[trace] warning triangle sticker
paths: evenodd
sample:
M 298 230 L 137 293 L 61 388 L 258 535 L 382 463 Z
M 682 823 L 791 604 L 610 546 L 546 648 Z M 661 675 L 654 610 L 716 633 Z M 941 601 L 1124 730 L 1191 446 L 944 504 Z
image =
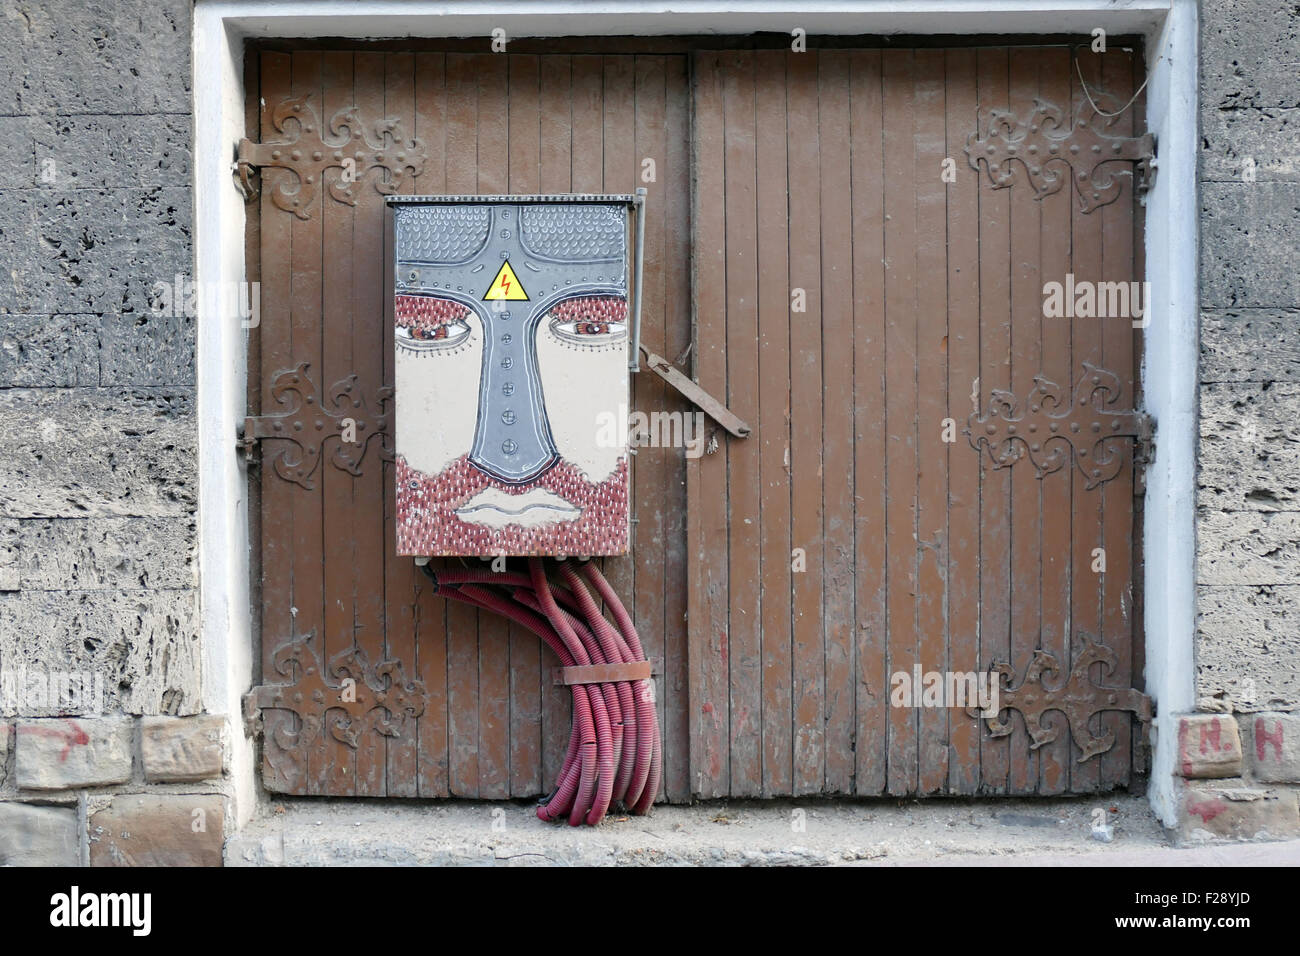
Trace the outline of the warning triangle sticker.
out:
M 503 264 L 492 283 L 483 297 L 483 301 L 502 300 L 528 300 L 529 298 L 507 259 Z

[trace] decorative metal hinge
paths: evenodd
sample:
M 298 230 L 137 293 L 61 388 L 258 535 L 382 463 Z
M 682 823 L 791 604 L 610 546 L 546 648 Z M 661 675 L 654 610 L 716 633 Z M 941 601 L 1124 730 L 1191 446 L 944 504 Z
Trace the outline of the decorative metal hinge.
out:
M 406 679 L 400 660 L 384 660 L 372 666 L 364 650 L 353 647 L 330 658 L 328 674 L 323 671 L 314 644 L 316 635 L 312 632 L 283 643 L 273 654 L 274 670 L 287 681 L 256 686 L 244 698 L 245 725 L 256 727 L 260 710 L 275 709 L 292 711 L 300 720 L 297 730 L 281 725 L 272 732 L 277 746 L 291 751 L 314 741 L 328 722 L 329 736 L 355 750 L 362 732 L 373 732 L 390 737 L 400 736 L 404 722 L 422 716 L 429 698 L 422 681 Z
M 1036 199 L 1058 192 L 1065 184 L 1066 175 L 1074 182 L 1081 210 L 1086 213 L 1116 200 L 1122 185 L 1106 164 L 1123 161 L 1135 163 L 1134 181 L 1139 194 L 1148 188 L 1155 146 L 1152 133 L 1132 137 L 1111 135 L 1106 131 L 1118 117 L 1106 118 L 1089 108 L 1087 117 L 1070 124 L 1059 107 L 1037 98 L 1028 119 L 1021 120 L 1007 110 L 991 109 L 987 133 L 982 137 L 978 130 L 969 136 L 965 150 L 970 166 L 978 172 L 980 162 L 984 162 L 994 189 L 1010 187 L 1018 178 L 1013 162 L 1019 162 L 1027 174 Z
M 1028 410 L 1022 414 L 1014 394 L 1007 391 L 993 390 L 987 414 L 971 413 L 965 432 L 976 451 L 986 447 L 995 468 L 1010 467 L 1027 455 L 1035 467 L 1038 479 L 1063 468 L 1072 458 L 1082 474 L 1089 490 L 1115 478 L 1123 466 L 1124 456 L 1117 444 L 1124 439 L 1135 439 L 1139 445 L 1134 457 L 1135 474 L 1153 454 L 1153 423 L 1151 417 L 1137 410 L 1117 408 L 1120 397 L 1120 380 L 1116 374 L 1085 362 L 1072 399 L 1063 388 L 1040 374 L 1034 377 L 1035 386 L 1028 396 Z
M 398 192 L 404 172 L 408 170 L 413 178 L 421 174 L 427 154 L 420 139 L 404 139 L 399 119 L 387 118 L 373 122 L 371 136 L 355 105 L 339 111 L 329 121 L 329 139 L 309 102 L 311 94 L 285 99 L 272 110 L 272 127 L 292 139 L 260 144 L 243 137 L 239 143 L 236 166 L 246 199 L 254 198 L 259 191 L 251 179 L 252 170 L 273 167 L 288 169 L 297 177 L 297 188 L 291 191 L 283 181 L 271 192 L 272 203 L 304 220 L 311 217 L 310 207 L 328 169 L 338 168 L 340 172 L 328 185 L 329 194 L 340 203 L 357 205 L 352 186 L 378 167 L 386 172 L 374 180 L 375 188 L 384 195 Z M 293 120 L 295 131 L 286 130 L 286 122 Z
M 303 362 L 293 369 L 283 370 L 275 375 L 271 392 L 277 403 L 286 407 L 283 412 L 246 417 L 238 444 L 247 453 L 257 441 L 287 441 L 298 449 L 284 448 L 273 459 L 275 474 L 310 491 L 314 486 L 311 479 L 319 464 L 324 442 L 337 437 L 340 443 L 331 456 L 333 466 L 356 476 L 361 474 L 361 464 L 374 437 L 390 433 L 391 411 L 387 406 L 394 390 L 386 386 L 376 390 L 373 397 L 373 412 L 355 373 L 337 381 L 329 390 L 326 402 L 319 401 L 316 386 L 308 373 L 309 363 Z M 387 442 L 382 442 L 381 458 L 392 460 L 392 450 Z
M 1072 737 L 1082 753 L 1077 762 L 1082 763 L 1114 747 L 1115 735 L 1108 730 L 1103 736 L 1094 736 L 1088 726 L 1093 715 L 1108 711 L 1131 711 L 1141 724 L 1138 752 L 1139 756 L 1145 751 L 1152 715 L 1152 699 L 1135 688 L 1111 687 L 1091 682 L 1089 671 L 1094 664 L 1102 664 L 1103 677 L 1116 669 L 1117 660 L 1113 650 L 1082 631 L 1068 678 L 1060 686 L 1049 687 L 1043 678 L 1045 674 L 1061 675 L 1061 662 L 1052 654 L 1041 649 L 1035 650 L 1022 682 L 1013 688 L 1015 670 L 1010 663 L 998 662 L 990 670 L 990 681 L 997 679 L 995 714 L 981 713 L 978 707 L 966 707 L 967 715 L 984 718 L 993 737 L 1008 736 L 1013 730 L 1011 721 L 1000 718 L 1002 711 L 1013 709 L 1021 711 L 1034 750 L 1057 739 L 1060 730 L 1043 725 L 1042 716 L 1049 711 L 1058 711 L 1066 717 Z M 1135 762 L 1139 767 L 1143 758 Z

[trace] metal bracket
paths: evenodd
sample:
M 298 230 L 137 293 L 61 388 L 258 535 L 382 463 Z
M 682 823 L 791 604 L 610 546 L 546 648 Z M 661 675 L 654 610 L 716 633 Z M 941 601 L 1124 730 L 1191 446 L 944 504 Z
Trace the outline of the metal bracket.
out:
M 322 671 L 312 632 L 283 643 L 273 654 L 274 670 L 287 681 L 256 686 L 244 698 L 245 724 L 256 723 L 259 710 L 276 709 L 292 711 L 301 722 L 296 730 L 280 724 L 272 731 L 276 744 L 286 750 L 294 750 L 317 739 L 327 721 L 331 737 L 355 750 L 362 732 L 371 731 L 390 737 L 400 736 L 403 722 L 421 716 L 429 699 L 422 681 L 406 679 L 400 660 L 384 660 L 372 666 L 364 650 L 353 647 L 330 658 L 328 674 Z
M 1057 192 L 1065 185 L 1067 172 L 1077 191 L 1080 208 L 1085 214 L 1116 200 L 1122 186 L 1105 164 L 1122 161 L 1135 162 L 1134 181 L 1139 194 L 1149 188 L 1155 145 L 1152 133 L 1131 137 L 1110 135 L 1107 131 L 1117 117 L 1105 118 L 1094 110 L 1071 126 L 1058 106 L 1036 98 L 1034 108 L 1025 121 L 1006 110 L 991 109 L 987 133 L 982 137 L 978 131 L 969 135 L 965 149 L 969 165 L 978 172 L 982 161 L 994 188 L 1008 188 L 1018 179 L 1013 161 L 1021 164 L 1037 199 Z
M 685 375 L 666 359 L 651 352 L 643 347 L 638 350 L 645 357 L 647 366 L 681 394 L 708 414 L 731 434 L 739 438 L 746 438 L 751 432 L 750 426 L 733 413 L 721 402 L 714 398 L 700 386 Z
M 271 118 L 274 129 L 293 138 L 269 143 L 257 143 L 245 138 L 239 140 L 236 167 L 246 201 L 258 195 L 258 188 L 251 180 L 251 171 L 272 166 L 292 171 L 299 182 L 293 192 L 281 181 L 270 195 L 275 206 L 305 220 L 311 217 L 310 207 L 327 169 L 338 168 L 342 172 L 328 184 L 329 194 L 338 202 L 356 206 L 357 200 L 352 187 L 376 167 L 387 172 L 374 180 L 374 187 L 382 194 L 397 193 L 406 170 L 414 177 L 421 175 L 427 154 L 420 139 L 405 140 L 399 119 L 385 118 L 372 123 L 369 133 L 355 106 L 338 111 L 329 121 L 329 139 L 306 95 L 285 99 L 274 108 Z M 288 121 L 294 121 L 296 135 L 285 128 Z
M 361 474 L 361 465 L 372 438 L 390 433 L 391 411 L 386 407 L 394 391 L 388 386 L 376 389 L 373 398 L 373 412 L 355 373 L 341 379 L 330 388 L 326 401 L 320 401 L 314 382 L 308 373 L 311 364 L 302 362 L 296 368 L 279 371 L 274 377 L 271 394 L 285 411 L 245 418 L 238 446 L 247 453 L 258 440 L 287 441 L 297 446 L 297 454 L 287 447 L 274 457 L 273 466 L 278 476 L 311 491 L 314 486 L 311 479 L 319 464 L 324 443 L 331 438 L 341 439 L 330 460 L 333 466 L 356 476 Z M 391 461 L 392 449 L 384 442 L 381 457 Z M 351 433 L 352 440 L 344 440 Z
M 1027 455 L 1034 466 L 1040 479 L 1074 461 L 1090 490 L 1114 478 L 1122 469 L 1124 456 L 1116 444 L 1120 439 L 1133 438 L 1139 443 L 1134 462 L 1135 471 L 1153 455 L 1153 420 L 1143 412 L 1116 407 L 1120 397 L 1120 382 L 1117 374 L 1085 363 L 1072 400 L 1060 386 L 1040 374 L 1034 377 L 1035 386 L 1028 396 L 1028 411 L 1022 414 L 1014 394 L 1007 391 L 993 390 L 987 414 L 971 413 L 965 432 L 976 451 L 986 446 L 995 468 L 1010 467 Z
M 552 686 L 566 686 L 574 684 L 607 683 L 648 679 L 663 674 L 663 658 L 655 658 L 641 662 L 558 667 L 551 668 Z
M 1077 762 L 1082 763 L 1114 747 L 1115 735 L 1109 731 L 1102 736 L 1094 736 L 1088 726 L 1092 716 L 1105 711 L 1131 711 L 1142 725 L 1139 748 L 1145 748 L 1152 716 L 1152 699 L 1136 689 L 1105 686 L 1091 681 L 1089 673 L 1093 664 L 1102 664 L 1103 677 L 1116 669 L 1117 659 L 1112 650 L 1084 632 L 1079 632 L 1080 643 L 1068 678 L 1059 686 L 1049 687 L 1043 678 L 1047 674 L 1060 676 L 1062 663 L 1053 655 L 1041 649 L 1035 650 L 1022 682 L 1014 688 L 1015 670 L 1010 663 L 998 662 L 990 670 L 990 679 L 998 675 L 998 713 L 991 716 L 975 707 L 966 707 L 967 716 L 984 717 L 992 737 L 1008 736 L 1013 730 L 1011 721 L 1000 718 L 1002 711 L 1014 709 L 1022 712 L 1033 750 L 1058 739 L 1058 728 L 1043 726 L 1042 718 L 1047 711 L 1058 711 L 1066 717 L 1072 737 L 1082 753 Z

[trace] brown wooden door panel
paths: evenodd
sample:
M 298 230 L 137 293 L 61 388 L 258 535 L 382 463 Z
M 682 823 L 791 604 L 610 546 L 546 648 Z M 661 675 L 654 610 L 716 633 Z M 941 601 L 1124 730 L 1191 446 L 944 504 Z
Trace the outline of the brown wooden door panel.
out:
M 554 660 L 532 635 L 498 617 L 441 601 L 409 559 L 395 557 L 392 470 L 372 446 L 357 477 L 322 461 L 310 490 L 282 480 L 268 464 L 258 482 L 260 509 L 263 683 L 284 682 L 275 657 L 288 640 L 310 634 L 309 646 L 322 662 L 357 648 L 372 665 L 391 660 L 423 686 L 426 705 L 418 718 L 396 722 L 390 735 L 366 724 L 351 743 L 337 738 L 328 723 L 309 743 L 293 744 L 299 721 L 285 709 L 265 708 L 264 782 L 274 792 L 327 795 L 503 798 L 536 796 L 553 788 L 570 729 L 568 692 L 550 685 Z M 258 135 L 267 142 L 284 136 L 271 125 L 271 111 L 288 96 L 305 96 L 323 121 L 354 105 L 364 124 L 394 118 L 427 154 L 420 175 L 401 180 L 404 193 L 632 192 L 639 184 L 649 188 L 644 342 L 659 354 L 685 357 L 690 343 L 687 59 L 684 55 L 592 56 L 300 50 L 289 53 L 261 51 L 249 99 L 265 101 Z M 374 172 L 354 189 L 355 207 L 317 191 L 308 219 L 300 219 L 269 201 L 276 184 L 296 182 L 287 170 L 263 169 L 255 254 L 263 277 L 263 320 L 250 351 L 253 411 L 277 408 L 271 386 L 277 372 L 307 361 L 320 390 L 354 373 L 367 394 L 392 381 L 391 238 Z M 665 665 L 657 687 L 664 742 L 664 797 L 680 800 L 689 797 L 685 686 L 685 463 L 680 449 L 642 448 L 633 469 L 636 530 L 633 557 L 605 560 L 605 571 L 632 611 L 648 654 Z M 655 375 L 636 378 L 633 405 L 651 412 L 688 409 Z M 654 159 L 654 180 L 641 180 L 645 158 Z
M 1132 93 L 1138 57 L 1059 47 L 700 53 L 694 59 L 696 373 L 702 385 L 756 419 L 753 439 L 732 440 L 690 465 L 690 635 L 692 786 L 700 796 L 830 793 L 880 794 L 1089 792 L 1126 784 L 1134 773 L 1131 716 L 1113 712 L 1092 717 L 1091 733 L 1115 733 L 1113 748 L 1085 762 L 1060 712 L 1043 718 L 1057 738 L 1034 748 L 1020 711 L 1010 711 L 1012 734 L 994 738 L 960 708 L 890 706 L 890 676 L 901 671 L 984 671 L 997 661 L 1010 662 L 1018 682 L 1041 649 L 1069 667 L 1082 631 L 1116 651 L 1118 670 L 1092 679 L 1130 687 L 1140 644 L 1133 613 L 1134 521 L 1131 444 L 1119 475 L 1091 490 L 1072 466 L 1039 478 L 1029 461 L 998 469 L 960 433 L 972 411 L 986 409 L 995 388 L 1026 402 L 1040 375 L 1073 390 L 1085 361 L 1119 375 L 1123 408 L 1135 403 L 1135 336 L 1128 318 L 1045 319 L 1043 283 L 1078 279 L 1124 281 L 1140 277 L 1131 179 L 1117 202 L 1083 214 L 1070 186 L 1038 200 L 1026 184 L 997 191 L 965 161 L 966 139 L 995 108 L 1026 118 L 1038 97 L 1084 115 L 1075 56 L 1094 95 L 1121 106 Z M 1129 111 L 1110 131 L 1132 136 L 1135 116 Z M 955 182 L 940 176 L 949 156 L 957 162 Z M 950 417 L 959 429 L 955 443 L 941 438 Z M 1105 573 L 1093 571 L 1098 547 L 1105 550 Z
M 698 381 L 756 426 L 741 442 L 708 425 L 718 451 L 688 462 L 680 449 L 644 447 L 633 458 L 633 551 L 603 566 L 633 613 L 648 655 L 665 663 L 656 691 L 664 740 L 664 797 L 1092 792 L 1128 783 L 1137 742 L 1127 713 L 1094 716 L 1090 732 L 1116 734 L 1115 747 L 1084 763 L 1060 713 L 1046 716 L 1057 739 L 1033 748 L 1022 715 L 1011 711 L 1012 735 L 996 738 L 958 708 L 892 708 L 889 677 L 900 670 L 979 671 L 1006 660 L 1021 677 L 1039 649 L 1069 665 L 1080 631 L 1100 638 L 1119 658 L 1106 683 L 1127 687 L 1141 671 L 1131 450 L 1118 477 L 1090 490 L 1070 466 L 1039 479 L 1028 461 L 997 470 L 959 431 L 999 388 L 1024 402 L 1040 373 L 1071 391 L 1085 361 L 1118 374 L 1126 408 L 1135 401 L 1137 352 L 1128 319 L 1044 319 L 1044 281 L 1139 278 L 1141 245 L 1129 180 L 1119 201 L 1083 214 L 1069 187 L 1038 200 L 1024 183 L 999 191 L 965 162 L 966 139 L 995 107 L 1026 116 L 1036 98 L 1080 109 L 1079 59 L 1089 89 L 1121 105 L 1132 93 L 1140 57 L 1047 47 L 575 55 L 309 50 L 258 52 L 247 89 L 261 139 L 279 139 L 270 114 L 287 96 L 305 96 L 323 122 L 352 106 L 365 124 L 395 118 L 426 154 L 420 175 L 401 178 L 402 193 L 626 192 L 648 187 L 643 341 L 652 351 L 692 366 Z M 373 442 L 356 476 L 323 459 L 306 489 L 263 467 L 257 481 L 263 683 L 286 681 L 285 644 L 305 640 L 319 666 L 357 651 L 353 668 L 390 663 L 424 690 L 419 718 L 333 727 L 295 744 L 299 721 L 285 709 L 265 708 L 264 782 L 274 792 L 324 795 L 509 798 L 539 795 L 553 787 L 570 729 L 568 694 L 550 684 L 551 655 L 517 626 L 436 597 L 410 560 L 395 558 L 392 471 Z M 374 170 L 354 188 L 355 206 L 317 189 L 307 219 L 278 208 L 269 197 L 292 173 L 266 168 L 249 253 L 262 283 L 262 322 L 250 339 L 251 411 L 275 411 L 274 376 L 305 361 L 320 396 L 352 374 L 368 402 L 392 379 L 390 230 Z M 656 375 L 634 378 L 634 409 L 694 412 Z M 1140 128 L 1131 110 L 1111 130 L 1128 135 Z M 956 160 L 956 181 L 941 178 L 946 158 Z M 940 437 L 950 417 L 959 430 L 954 443 Z M 1105 549 L 1106 572 L 1093 571 L 1096 549 Z

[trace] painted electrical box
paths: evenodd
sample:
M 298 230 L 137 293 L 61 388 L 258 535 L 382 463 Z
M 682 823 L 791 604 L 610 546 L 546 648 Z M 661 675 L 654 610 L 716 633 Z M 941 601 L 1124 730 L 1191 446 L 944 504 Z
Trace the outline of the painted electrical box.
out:
M 392 197 L 395 259 L 396 542 L 399 555 L 612 555 L 627 552 L 629 537 L 629 466 L 626 427 L 629 392 L 629 196 Z

